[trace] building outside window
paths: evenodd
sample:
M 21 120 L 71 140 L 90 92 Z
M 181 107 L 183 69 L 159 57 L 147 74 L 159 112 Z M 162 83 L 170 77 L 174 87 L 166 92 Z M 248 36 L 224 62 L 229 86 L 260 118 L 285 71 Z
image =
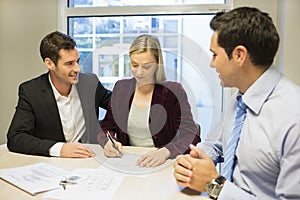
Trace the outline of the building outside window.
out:
M 210 40 L 212 33 L 209 26 L 209 22 L 217 11 L 232 9 L 232 1 L 216 0 L 154 0 L 150 1 L 146 0 L 61 0 L 60 7 L 60 29 L 70 35 L 76 40 L 78 49 L 81 57 L 80 62 L 82 72 L 97 74 L 100 80 L 106 88 L 112 89 L 117 80 L 127 78 L 131 78 L 129 59 L 128 53 L 131 42 L 138 36 L 142 34 L 151 34 L 156 36 L 160 41 L 163 53 L 167 80 L 180 82 L 186 90 L 195 121 L 201 125 L 201 137 L 204 138 L 208 130 L 215 125 L 223 109 L 223 104 L 227 97 L 228 92 L 221 87 L 219 79 L 214 69 L 210 68 L 211 53 L 209 49 Z M 100 119 L 106 113 L 102 109 Z

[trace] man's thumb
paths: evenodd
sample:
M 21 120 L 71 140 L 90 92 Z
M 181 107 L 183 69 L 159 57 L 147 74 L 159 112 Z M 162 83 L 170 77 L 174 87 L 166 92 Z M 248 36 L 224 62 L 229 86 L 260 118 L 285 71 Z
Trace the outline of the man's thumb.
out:
M 196 158 L 203 158 L 207 155 L 202 149 L 198 148 L 192 144 L 190 144 L 190 150 L 191 148 L 190 156 Z

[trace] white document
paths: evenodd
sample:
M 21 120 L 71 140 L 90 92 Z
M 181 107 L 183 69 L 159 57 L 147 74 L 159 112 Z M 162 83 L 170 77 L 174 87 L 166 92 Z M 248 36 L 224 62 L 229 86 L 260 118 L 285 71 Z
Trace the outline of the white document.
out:
M 141 178 L 145 178 L 149 176 L 149 173 L 135 173 L 137 174 L 132 173 L 128 174 L 130 173 L 124 173 L 120 171 L 116 170 L 113 169 L 104 165 L 102 165 L 98 168 L 99 172 L 103 173 L 108 174 L 120 175 L 128 177 L 128 176 L 133 177 Z
M 46 198 L 58 199 L 69 200 L 80 200 L 84 199 L 93 200 L 93 199 L 97 200 L 101 199 L 102 200 L 108 200 L 112 199 L 119 187 L 119 186 L 123 179 L 123 176 L 119 174 L 107 174 L 103 173 L 97 169 L 77 169 L 72 172 L 72 176 L 78 176 L 82 179 L 76 184 L 66 185 L 66 189 L 61 188 L 56 190 L 49 191 L 43 196 Z
M 163 164 L 159 166 L 155 167 L 147 168 L 136 165 L 137 161 L 142 155 L 143 154 L 134 154 L 123 151 L 123 153 L 122 157 L 111 158 L 105 157 L 102 151 L 100 152 L 94 149 L 93 150 L 96 155 L 95 158 L 99 162 L 106 167 L 114 170 L 120 172 L 124 173 L 124 175 L 132 175 L 130 174 L 139 175 L 148 174 L 164 168 L 172 164 L 174 162 L 173 161 L 169 159 Z
M 14 168 L 0 169 L 0 177 L 6 181 L 27 192 L 33 195 L 38 193 L 55 189 L 60 187 L 59 184 L 63 177 L 68 175 L 70 173 L 67 171 L 65 171 L 45 163 L 39 163 L 37 164 L 29 165 L 21 167 Z

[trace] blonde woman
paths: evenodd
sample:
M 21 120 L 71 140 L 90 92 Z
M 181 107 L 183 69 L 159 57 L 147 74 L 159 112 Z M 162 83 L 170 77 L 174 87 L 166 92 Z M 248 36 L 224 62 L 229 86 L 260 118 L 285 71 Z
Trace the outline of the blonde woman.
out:
M 102 129 L 98 134 L 98 140 L 100 144 L 104 149 L 104 154 L 108 157 L 117 157 L 121 155 L 123 145 L 150 147 L 156 147 L 156 149 L 144 155 L 137 161 L 137 165 L 144 167 L 154 167 L 163 163 L 169 158 L 175 158 L 177 155 L 189 152 L 189 144 L 197 144 L 200 140 L 199 134 L 191 113 L 191 109 L 188 101 L 186 93 L 180 83 L 174 82 L 166 81 L 162 54 L 160 44 L 156 37 L 149 35 L 141 35 L 135 39 L 131 45 L 129 54 L 131 71 L 135 78 L 129 79 L 121 80 L 116 83 L 113 90 L 113 94 L 105 117 L 101 125 Z M 110 134 L 116 146 L 109 140 L 106 134 Z

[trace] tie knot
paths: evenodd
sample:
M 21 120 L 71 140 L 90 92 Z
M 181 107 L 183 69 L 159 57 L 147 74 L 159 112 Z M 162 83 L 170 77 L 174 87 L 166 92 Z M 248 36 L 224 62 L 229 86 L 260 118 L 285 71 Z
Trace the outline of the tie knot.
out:
M 236 106 L 237 110 L 244 111 L 245 112 L 247 107 L 248 106 L 244 103 L 241 95 L 240 95 L 238 96 L 237 97 L 237 102 L 238 100 L 237 104 L 237 108 Z

